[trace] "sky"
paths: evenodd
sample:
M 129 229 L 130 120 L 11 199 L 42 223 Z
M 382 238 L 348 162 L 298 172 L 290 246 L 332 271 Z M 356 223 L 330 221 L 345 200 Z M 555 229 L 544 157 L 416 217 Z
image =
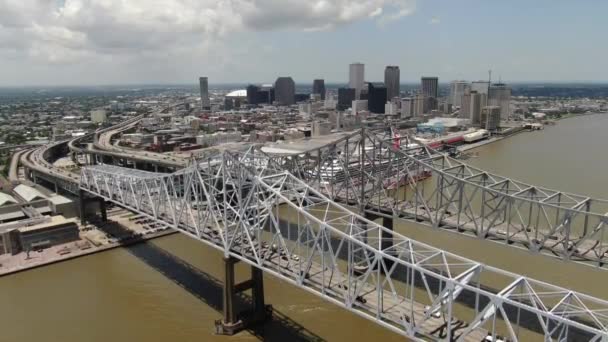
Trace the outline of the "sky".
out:
M 311 82 L 316 78 L 323 78 L 328 82 L 345 82 L 348 78 L 348 64 L 356 61 L 366 64 L 366 81 L 382 81 L 384 66 L 400 65 L 402 82 L 416 82 L 423 76 L 438 76 L 442 82 L 458 79 L 470 80 L 487 79 L 489 70 L 506 82 L 539 81 L 563 82 L 576 81 L 608 82 L 608 46 L 606 42 L 608 1 L 597 0 L 244 0 L 0 0 L 0 86 L 150 84 L 196 84 L 198 76 L 209 76 L 209 83 L 271 83 L 279 76 L 291 76 L 299 83 Z

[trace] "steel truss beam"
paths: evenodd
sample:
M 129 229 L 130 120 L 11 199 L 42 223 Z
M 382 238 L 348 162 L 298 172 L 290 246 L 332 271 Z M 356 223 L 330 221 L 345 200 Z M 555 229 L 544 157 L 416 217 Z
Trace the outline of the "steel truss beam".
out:
M 393 138 L 362 130 L 336 142 L 311 151 L 285 156 L 271 156 L 277 163 L 329 197 L 339 202 L 354 205 L 368 212 L 423 221 L 432 227 L 446 229 L 567 260 L 604 268 L 608 259 L 608 235 L 605 224 L 608 219 L 608 201 L 549 189 L 527 184 L 481 170 L 423 146 L 417 148 L 396 146 Z
M 608 302 L 532 279 L 481 264 L 410 239 L 359 215 L 332 199 L 330 195 L 358 204 L 365 199 L 365 207 L 387 205 L 395 210 L 415 210 L 414 215 L 439 220 L 433 213 L 441 208 L 443 220 L 458 206 L 473 210 L 472 195 L 467 192 L 468 181 L 439 171 L 442 179 L 427 185 L 435 202 L 430 202 L 423 189 L 419 173 L 428 171 L 430 165 L 419 162 L 419 158 L 427 158 L 428 151 L 406 154 L 394 149 L 383 150 L 381 142 L 371 140 L 364 131 L 355 147 L 342 150 L 320 150 L 317 156 L 299 156 L 291 159 L 270 157 L 254 148 L 243 154 L 226 152 L 193 163 L 188 167 L 173 174 L 159 174 L 103 165 L 82 168 L 80 188 L 174 228 L 223 252 L 225 256 L 239 259 L 394 331 L 416 339 L 480 341 L 490 334 L 496 341 L 499 335 L 512 341 L 529 340 L 532 335 L 547 340 L 608 340 Z M 341 171 L 345 183 L 360 179 L 359 193 L 337 183 L 324 184 L 335 170 L 325 167 L 341 159 L 350 163 Z M 404 201 L 382 202 L 400 188 L 385 182 L 396 173 L 414 193 L 403 194 Z M 495 202 L 501 193 L 486 190 L 489 202 Z M 413 203 L 417 206 L 404 207 L 402 202 Z M 383 192 L 374 192 L 375 187 L 383 187 Z M 355 136 L 343 141 L 348 145 Z M 492 208 L 500 208 L 501 204 L 493 204 Z M 297 177 L 289 170 L 297 170 Z

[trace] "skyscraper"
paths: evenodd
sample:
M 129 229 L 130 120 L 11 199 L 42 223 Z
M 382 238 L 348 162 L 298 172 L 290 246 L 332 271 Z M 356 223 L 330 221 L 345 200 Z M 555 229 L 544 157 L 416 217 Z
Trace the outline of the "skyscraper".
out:
M 500 126 L 501 112 L 501 108 L 498 106 L 487 106 L 482 109 L 481 116 L 481 127 L 487 130 L 495 130 Z
M 364 87 L 364 64 L 360 63 L 354 63 L 350 64 L 349 71 L 349 88 L 355 89 L 355 93 L 356 99 L 360 99 L 361 92 Z
M 275 98 L 279 105 L 283 106 L 287 106 L 295 104 L 295 83 L 291 77 L 279 77 L 275 82 Z
M 258 86 L 249 84 L 246 89 L 247 91 L 247 99 L 249 104 L 252 105 L 256 105 L 260 103 L 259 91 L 260 89 Z
M 210 109 L 210 101 L 208 89 L 208 78 L 206 77 L 200 77 L 199 80 L 200 89 L 201 103 L 201 108 L 202 110 L 206 110 Z
M 480 124 L 482 109 L 485 107 L 481 105 L 486 101 L 487 94 L 479 93 L 473 90 L 470 94 L 470 110 L 469 117 L 471 121 L 471 124 L 476 125 Z
M 378 114 L 385 114 L 385 105 L 387 101 L 387 90 L 386 86 L 382 83 L 368 83 L 368 108 L 370 112 Z
M 392 100 L 394 97 L 398 97 L 400 92 L 400 71 L 398 66 L 387 66 L 385 69 L 384 81 L 387 89 L 387 96 L 388 100 Z
M 462 105 L 462 98 L 465 93 L 470 87 L 469 83 L 465 81 L 452 81 L 450 85 L 450 94 L 448 100 L 448 104 L 451 104 L 452 106 L 461 107 Z
M 321 100 L 325 100 L 326 91 L 324 81 L 323 79 L 315 79 L 313 82 L 312 94 L 318 94 L 321 96 Z
M 500 120 L 507 120 L 511 113 L 510 112 L 511 88 L 507 85 L 503 83 L 498 83 L 490 86 L 488 96 L 488 102 L 489 106 L 496 106 L 500 107 Z
M 488 90 L 489 86 L 490 85 L 488 81 L 475 81 L 471 83 L 471 91 L 476 91 L 477 93 L 484 94 L 488 94 Z
M 431 97 L 437 99 L 438 95 L 438 77 L 422 77 L 421 80 L 421 86 L 422 94 L 426 97 Z

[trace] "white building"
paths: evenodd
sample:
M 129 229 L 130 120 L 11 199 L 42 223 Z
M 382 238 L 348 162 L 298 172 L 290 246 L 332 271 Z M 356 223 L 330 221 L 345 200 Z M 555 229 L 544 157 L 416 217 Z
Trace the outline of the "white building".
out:
M 321 136 L 330 134 L 332 124 L 328 121 L 314 121 L 312 125 L 312 136 Z
M 355 114 L 362 111 L 367 111 L 368 109 L 368 100 L 356 100 L 352 101 L 352 113 Z
M 387 102 L 385 105 L 385 115 L 398 115 L 399 113 L 399 109 L 397 104 L 391 101 L 392 102 Z
M 327 109 L 336 109 L 337 105 L 337 101 L 334 95 L 330 95 L 328 94 L 324 102 L 324 108 Z
M 401 118 L 403 118 L 412 117 L 413 109 L 413 104 L 414 102 L 412 98 L 404 98 L 402 99 L 401 100 Z
M 154 134 L 134 133 L 127 133 L 122 135 L 121 139 L 124 143 L 136 145 L 148 144 L 152 144 L 154 141 Z
M 462 107 L 462 98 L 467 90 L 470 89 L 469 83 L 465 81 L 452 81 L 450 85 L 450 94 L 448 100 L 448 104 L 457 107 Z
M 354 63 L 350 64 L 349 71 L 349 88 L 355 89 L 355 99 L 360 99 L 360 95 L 363 88 L 365 84 L 364 77 L 364 64 L 360 63 Z
M 310 115 L 312 112 L 312 104 L 309 102 L 305 102 L 307 103 L 302 103 L 298 104 L 299 112 L 301 114 L 306 114 Z
M 240 142 L 242 139 L 242 134 L 236 131 L 234 132 L 217 132 L 219 133 L 201 135 L 197 136 L 196 139 L 197 144 L 205 146 L 213 146 L 225 143 L 236 142 Z
M 420 116 L 424 114 L 424 110 L 425 96 L 422 94 L 418 94 L 413 97 L 413 108 L 412 117 L 416 117 Z

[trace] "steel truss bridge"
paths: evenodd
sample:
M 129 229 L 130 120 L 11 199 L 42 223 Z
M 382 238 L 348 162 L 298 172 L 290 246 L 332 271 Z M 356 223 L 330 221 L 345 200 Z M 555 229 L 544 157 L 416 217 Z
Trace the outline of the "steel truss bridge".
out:
M 252 266 L 252 282 L 260 278 L 260 270 L 297 286 L 398 333 L 419 340 L 481 341 L 485 340 L 608 341 L 608 302 L 476 262 L 407 238 L 392 230 L 392 218 L 397 216 L 427 222 L 436 227 L 465 232 L 538 251 L 547 249 L 566 259 L 603 263 L 602 242 L 585 253 L 586 243 L 603 231 L 603 215 L 590 213 L 589 209 L 604 202 L 527 185 L 475 169 L 423 147 L 402 150 L 396 141 L 363 130 L 317 150 L 287 155 L 268 155 L 258 148 L 251 148 L 246 152 L 225 152 L 192 161 L 188 167 L 171 174 L 162 174 L 107 165 L 88 166 L 81 170 L 80 189 L 160 222 L 223 252 L 226 258 L 226 285 L 224 291 L 224 323 L 232 324 L 236 319 L 232 305 L 232 294 L 246 288 L 260 289 L 251 283 L 235 285 L 231 266 L 236 259 Z M 385 226 L 370 219 L 385 217 Z M 582 231 L 573 224 L 582 220 Z

